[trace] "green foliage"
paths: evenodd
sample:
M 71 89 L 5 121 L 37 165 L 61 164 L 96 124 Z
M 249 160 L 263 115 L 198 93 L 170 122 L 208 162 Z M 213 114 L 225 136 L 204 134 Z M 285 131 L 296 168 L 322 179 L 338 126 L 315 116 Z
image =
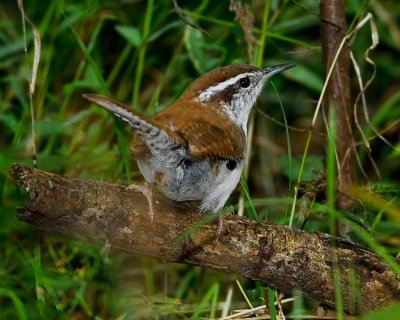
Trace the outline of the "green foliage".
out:
M 135 47 L 139 47 L 141 45 L 142 41 L 139 29 L 135 27 L 131 26 L 129 26 L 117 25 L 115 28 L 118 33 L 130 44 Z
M 303 170 L 302 180 L 306 181 L 319 179 L 324 172 L 324 167 L 323 160 L 322 156 L 314 155 L 309 155 L 306 162 L 305 166 Z M 289 158 L 286 156 L 281 156 L 277 161 L 277 163 L 284 173 L 292 182 L 296 182 L 300 172 L 301 159 L 296 158 L 292 158 L 292 166 L 290 171 L 289 162 Z
M 378 320 L 395 319 L 400 313 L 400 303 L 396 303 L 396 304 L 378 311 L 372 312 L 368 314 L 358 318 L 356 319 L 365 320 Z
M 36 135 L 32 136 L 30 105 L 28 87 L 34 55 L 34 37 L 29 22 L 24 35 L 17 1 L 3 1 L 0 5 L 1 16 L 0 23 L 0 311 L 2 319 L 69 319 L 73 318 L 118 319 L 183 319 L 219 316 L 229 287 L 234 291 L 229 311 L 268 303 L 272 311 L 276 291 L 253 281 L 243 280 L 244 286 L 234 285 L 230 276 L 189 266 L 162 263 L 146 258 L 139 259 L 113 250 L 109 256 L 102 255 L 99 247 L 64 238 L 50 236 L 16 220 L 15 209 L 28 203 L 25 192 L 17 187 L 6 172 L 13 162 L 32 165 L 32 144 L 36 143 L 38 168 L 77 177 L 83 177 L 125 184 L 142 178 L 129 154 L 129 142 L 134 134 L 122 122 L 82 98 L 81 93 L 92 92 L 108 94 L 151 116 L 166 107 L 183 92 L 193 79 L 212 68 L 233 63 L 252 63 L 263 66 L 293 61 L 298 66 L 272 79 L 273 85 L 266 85 L 257 107 L 283 124 L 278 124 L 255 115 L 255 138 L 249 156 L 250 161 L 249 175 L 240 185 L 249 217 L 288 224 L 294 188 L 304 187 L 295 211 L 295 226 L 303 203 L 310 214 L 305 226 L 305 230 L 328 232 L 335 219 L 352 226 L 351 238 L 373 249 L 400 275 L 400 271 L 393 257 L 400 249 L 400 203 L 398 121 L 400 108 L 398 51 L 400 47 L 397 22 L 400 5 L 397 1 L 348 1 L 346 10 L 349 23 L 353 26 L 369 11 L 374 15 L 381 43 L 370 55 L 376 65 L 377 72 L 366 93 L 370 125 L 359 104 L 357 108 L 363 133 L 369 139 L 372 153 L 362 144 L 361 133 L 354 129 L 354 137 L 359 155 L 358 180 L 365 197 L 353 211 L 334 211 L 336 180 L 333 142 L 328 143 L 321 114 L 309 144 L 309 151 L 301 165 L 308 132 L 293 131 L 287 126 L 309 128 L 323 84 L 318 8 L 317 1 L 244 1 L 254 15 L 254 26 L 244 31 L 226 1 L 178 1 L 186 18 L 206 30 L 207 34 L 183 24 L 170 1 L 157 0 L 132 2 L 101 0 L 24 1 L 25 12 L 37 27 L 41 37 L 41 56 L 33 101 Z M 373 71 L 363 55 L 371 43 L 371 31 L 365 26 L 357 35 L 351 47 L 366 84 Z M 297 315 L 310 314 L 314 306 L 297 292 L 295 302 L 282 308 Z M 396 306 L 367 316 L 362 319 L 389 319 L 400 311 Z M 256 36 L 253 57 L 247 54 L 246 31 Z M 176 241 L 180 241 L 218 216 L 208 216 Z M 234 194 L 223 214 L 238 207 L 238 195 Z M 376 130 L 381 131 L 389 145 L 376 136 Z M 328 206 L 323 182 L 328 179 Z M 354 77 L 353 98 L 357 97 L 358 89 Z M 316 197 L 305 198 L 303 194 L 314 192 Z M 356 297 L 357 283 L 353 278 L 353 290 Z M 381 180 L 375 172 L 375 165 L 380 170 Z M 24 52 L 24 36 L 27 43 L 27 53 Z
M 268 303 L 270 311 L 271 317 L 272 320 L 276 320 L 277 319 L 275 305 L 275 296 L 276 290 L 271 287 L 268 287 Z
M 205 36 L 200 30 L 189 27 L 185 27 L 185 45 L 190 59 L 199 74 L 203 74 L 212 69 L 221 65 L 226 55 L 226 49 L 222 46 L 210 40 L 208 42 Z

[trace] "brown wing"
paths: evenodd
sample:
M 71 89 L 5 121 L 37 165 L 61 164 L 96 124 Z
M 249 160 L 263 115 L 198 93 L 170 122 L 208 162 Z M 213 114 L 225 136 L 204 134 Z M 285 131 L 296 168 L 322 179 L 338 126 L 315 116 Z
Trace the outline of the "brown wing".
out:
M 187 149 L 186 157 L 193 161 L 200 161 L 207 158 L 218 159 L 232 159 L 238 161 L 242 159 L 244 155 L 245 141 L 245 134 L 241 128 L 232 124 L 226 117 L 218 111 L 218 106 L 209 105 L 206 109 L 202 104 L 192 101 L 189 102 L 179 99 L 152 119 L 153 122 L 173 132 L 175 139 L 180 141 L 180 145 Z M 135 158 L 143 158 L 151 156 L 146 145 L 141 137 L 137 136 L 133 149 Z
M 238 161 L 243 158 L 245 143 L 245 138 L 243 130 L 237 127 L 228 126 L 227 124 L 216 125 L 202 119 L 194 119 L 188 121 L 180 131 L 182 135 L 188 142 L 188 159 L 196 161 L 202 160 L 207 158 L 218 159 L 233 159 Z

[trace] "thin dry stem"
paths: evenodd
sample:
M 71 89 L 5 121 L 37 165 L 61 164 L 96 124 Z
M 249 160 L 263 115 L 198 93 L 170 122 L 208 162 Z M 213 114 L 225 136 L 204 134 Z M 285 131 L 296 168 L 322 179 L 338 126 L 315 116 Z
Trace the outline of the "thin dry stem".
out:
M 27 51 L 27 45 L 26 32 L 25 19 L 30 24 L 33 30 L 34 36 L 34 58 L 32 67 L 32 71 L 29 83 L 29 95 L 30 107 L 31 119 L 32 141 L 32 147 L 33 163 L 34 167 L 37 167 L 37 156 L 36 145 L 35 120 L 34 109 L 33 96 L 34 94 L 38 68 L 40 59 L 41 47 L 40 33 L 35 25 L 24 12 L 23 0 L 18 0 L 18 6 L 21 12 L 22 19 L 23 25 L 24 43 L 25 55 L 28 62 Z

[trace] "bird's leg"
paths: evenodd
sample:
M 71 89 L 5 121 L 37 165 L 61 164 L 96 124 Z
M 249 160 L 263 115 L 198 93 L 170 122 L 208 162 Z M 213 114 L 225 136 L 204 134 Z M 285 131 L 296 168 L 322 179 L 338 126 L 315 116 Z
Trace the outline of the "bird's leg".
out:
M 135 190 L 142 193 L 146 198 L 149 206 L 149 214 L 151 222 L 153 222 L 154 217 L 153 202 L 153 193 L 151 187 L 147 185 L 147 183 L 146 183 L 143 185 L 132 184 L 130 185 L 124 190 Z
M 217 230 L 216 237 L 214 245 L 214 247 L 217 243 L 221 234 L 222 234 L 223 227 L 224 215 L 219 215 L 218 218 L 218 225 Z

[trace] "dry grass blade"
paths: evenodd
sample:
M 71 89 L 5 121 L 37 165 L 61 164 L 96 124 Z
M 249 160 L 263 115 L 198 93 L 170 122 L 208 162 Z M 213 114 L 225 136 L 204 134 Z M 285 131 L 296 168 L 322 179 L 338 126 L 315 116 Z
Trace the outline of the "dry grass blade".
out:
M 248 4 L 246 3 L 243 5 L 241 1 L 231 0 L 229 9 L 235 13 L 235 20 L 238 20 L 243 30 L 245 39 L 247 44 L 247 50 L 249 58 L 249 61 L 252 61 L 253 48 L 257 41 L 253 34 L 254 22 L 254 16 Z
M 286 127 L 285 123 L 282 122 L 270 116 L 261 110 L 259 108 L 255 107 L 255 110 L 264 117 L 269 120 L 282 127 Z M 300 132 L 308 132 L 309 129 L 305 128 L 299 128 L 288 125 L 287 124 L 288 129 L 293 131 Z
M 364 108 L 364 113 L 369 124 L 368 114 L 366 108 L 366 104 L 364 92 L 366 88 L 363 84 L 360 70 L 352 52 L 350 50 L 350 57 L 357 75 L 358 80 L 360 88 L 360 92 L 358 96 L 354 105 L 354 120 L 359 131 L 361 135 L 363 144 L 366 146 L 368 155 L 369 158 L 379 179 L 381 179 L 381 175 L 379 170 L 374 160 L 371 155 L 371 150 L 369 142 L 362 129 L 359 123 L 357 113 L 357 104 L 361 95 Z M 358 165 L 365 179 L 369 182 L 369 179 L 365 171 L 362 167 L 361 161 L 357 153 L 355 153 L 357 160 Z M 386 141 L 379 133 L 377 133 L 375 128 L 370 124 L 371 127 L 377 135 L 377 136 L 382 137 Z M 373 77 L 375 76 L 376 70 L 374 67 L 374 73 Z
M 275 293 L 275 304 L 278 308 L 278 313 L 277 318 L 279 318 L 283 320 L 286 320 L 286 318 L 283 311 L 282 305 L 282 301 L 281 297 L 283 297 L 283 294 L 279 294 L 277 290 Z
M 372 19 L 371 13 L 368 13 L 355 27 L 354 29 L 345 36 L 343 38 L 340 44 L 329 68 L 326 77 L 314 114 L 312 121 L 310 130 L 312 130 L 315 126 L 319 111 L 322 105 L 323 98 L 324 98 L 327 86 L 330 79 L 335 66 L 341 52 L 345 44 L 349 41 L 350 45 L 352 40 L 357 33 L 364 25 L 366 23 Z M 378 39 L 377 38 L 376 26 L 373 22 L 371 25 L 372 33 L 372 45 L 367 49 L 366 54 L 366 58 L 368 62 L 374 64 L 372 60 L 369 59 L 368 55 L 369 51 L 373 49 L 377 44 Z M 298 189 L 295 189 L 295 193 L 292 207 L 289 226 L 293 225 L 292 224 L 295 209 Z M 364 176 L 366 176 L 365 171 L 361 168 L 361 164 L 360 160 L 356 157 L 358 164 L 362 171 L 364 171 Z M 368 86 L 373 79 L 372 78 L 367 82 Z M 325 123 L 326 126 L 326 120 Z
M 369 117 L 367 109 L 367 104 L 365 96 L 365 92 L 376 76 L 376 64 L 369 56 L 370 51 L 376 48 L 379 42 L 379 37 L 374 19 L 370 12 L 355 28 L 353 37 L 350 41 L 350 43 L 353 41 L 356 34 L 364 25 L 368 20 L 371 28 L 371 44 L 364 53 L 365 59 L 373 68 L 373 73 L 365 85 L 363 83 L 360 69 L 356 60 L 352 52 L 350 50 L 350 56 L 354 69 L 356 73 L 360 91 L 354 103 L 354 116 L 355 122 L 362 139 L 362 143 L 366 146 L 368 157 L 379 179 L 381 179 L 381 174 L 371 154 L 371 150 L 369 140 L 365 135 L 359 123 L 358 118 L 357 107 L 360 100 L 361 100 L 364 117 L 366 122 L 376 135 L 373 137 L 378 137 L 390 147 L 396 150 L 396 147 L 387 140 L 372 124 Z M 369 180 L 365 172 L 361 166 L 361 162 L 356 153 L 358 165 L 367 181 Z
M 37 167 L 37 155 L 35 139 L 36 136 L 35 131 L 35 121 L 33 99 L 33 95 L 35 91 L 35 86 L 40 58 L 41 49 L 41 45 L 40 34 L 37 28 L 33 22 L 25 15 L 24 8 L 22 0 L 18 0 L 18 6 L 21 12 L 22 19 L 23 23 L 24 43 L 25 54 L 27 58 L 27 46 L 26 33 L 25 20 L 30 24 L 33 30 L 34 36 L 34 58 L 32 67 L 32 71 L 30 79 L 29 88 L 30 109 L 31 115 L 32 139 L 32 147 L 33 163 L 34 167 Z
M 372 43 L 366 50 L 364 55 L 366 62 L 370 64 L 373 68 L 373 73 L 365 85 L 363 83 L 360 69 L 351 51 L 350 56 L 357 76 L 358 82 L 360 89 L 359 93 L 354 104 L 354 114 L 356 123 L 365 145 L 370 152 L 370 146 L 368 140 L 365 136 L 359 124 L 357 114 L 357 106 L 360 99 L 361 99 L 364 115 L 365 119 L 367 123 L 377 136 L 389 146 L 394 149 L 397 148 L 392 144 L 371 124 L 367 108 L 367 105 L 365 96 L 365 92 L 370 85 L 374 79 L 376 75 L 376 64 L 369 56 L 370 51 L 376 48 L 379 43 L 379 37 L 376 26 L 375 22 L 370 12 L 363 21 L 369 21 L 371 29 L 371 39 Z M 357 25 L 354 31 L 358 31 L 363 25 Z
M 285 319 L 303 319 L 322 320 L 336 320 L 338 316 L 334 315 L 323 316 L 311 315 L 290 315 L 285 317 L 287 318 Z M 271 319 L 271 315 L 264 315 L 255 317 L 237 318 L 233 318 L 236 320 L 249 320 L 256 319 L 258 320 Z M 348 316 L 344 316 L 343 319 L 348 320 L 355 319 L 355 317 Z M 280 320 L 284 320 L 278 315 L 277 314 L 277 319 Z
M 267 310 L 265 305 L 263 305 L 249 309 L 241 310 L 236 310 L 236 313 L 233 314 L 228 316 L 222 317 L 219 319 L 222 320 L 238 319 L 241 317 L 248 316 L 257 313 L 262 312 L 266 312 Z M 283 304 L 294 301 L 296 299 L 292 298 L 288 298 L 280 301 L 280 304 Z M 275 300 L 275 305 L 279 305 L 278 304 Z
M 369 2 L 375 11 L 376 14 L 386 27 L 388 31 L 391 36 L 391 38 L 397 49 L 400 49 L 400 30 L 398 26 L 398 23 L 394 17 L 396 16 L 396 11 L 389 11 L 385 9 L 381 2 L 380 2 L 376 0 L 370 0 Z M 392 13 L 393 15 L 389 14 Z
M 222 313 L 221 317 L 223 318 L 227 316 L 231 305 L 233 293 L 233 286 L 231 283 L 230 285 L 227 292 L 225 301 L 224 301 L 222 309 Z
M 388 131 L 391 130 L 400 124 L 400 119 L 398 119 L 392 122 L 379 132 L 380 135 L 382 135 Z M 373 140 L 379 136 L 378 134 L 375 134 L 368 138 L 368 141 L 372 141 Z M 357 147 L 364 144 L 364 141 L 359 141 L 355 143 L 356 147 Z

